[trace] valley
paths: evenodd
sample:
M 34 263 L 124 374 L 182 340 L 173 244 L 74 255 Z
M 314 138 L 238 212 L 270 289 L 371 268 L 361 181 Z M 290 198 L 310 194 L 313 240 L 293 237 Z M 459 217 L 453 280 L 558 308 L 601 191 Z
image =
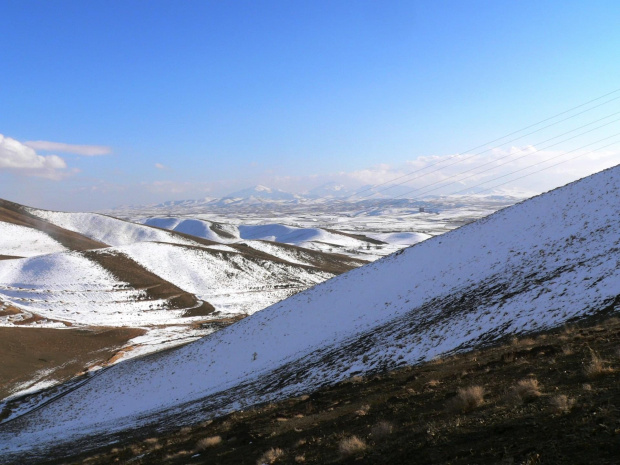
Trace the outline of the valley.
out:
M 492 348 L 512 339 L 551 332 L 562 326 L 616 314 L 619 296 L 618 285 L 619 217 L 612 205 L 620 204 L 620 169 L 616 167 L 509 207 L 473 223 L 429 239 L 315 285 L 189 344 L 120 362 L 76 380 L 75 384 L 36 393 L 34 400 L 24 397 L 4 402 L 8 420 L 0 425 L 1 452 L 12 460 L 25 457 L 38 460 L 50 457 L 51 446 L 65 454 L 85 453 L 118 441 L 129 442 L 144 432 L 164 434 L 267 404 L 307 395 L 356 377 L 364 378 Z M 182 234 L 177 243 L 143 242 L 85 253 L 122 255 L 201 301 L 225 309 L 217 294 L 205 294 L 209 281 L 198 281 L 200 286 L 191 289 L 184 273 L 192 273 L 193 258 L 183 262 L 182 249 L 220 257 L 234 253 L 220 247 L 251 247 L 253 239 L 218 244 L 219 249 L 206 252 L 208 238 L 198 245 L 180 243 L 190 237 Z M 154 296 L 155 316 L 165 310 L 182 319 L 172 306 L 177 295 Z M 280 265 L 294 266 L 281 258 L 260 264 L 272 277 Z M 291 229 L 269 227 L 267 234 L 289 238 L 300 237 Z M 298 249 L 267 242 L 268 247 L 280 247 L 280 256 Z M 165 233 L 175 235 L 174 227 L 183 223 L 174 219 Z M 166 264 L 184 263 L 166 275 Z M 308 261 L 309 247 L 295 259 Z M 236 253 L 234 264 L 238 267 L 246 257 Z M 211 224 L 204 223 L 203 231 L 218 229 Z M 235 229 L 220 227 L 235 237 Z M 309 273 L 309 265 L 295 265 Z M 353 260 L 349 255 L 339 255 L 341 260 Z M 167 260 L 158 260 L 163 249 Z M 101 241 L 104 237 L 92 235 L 91 239 Z

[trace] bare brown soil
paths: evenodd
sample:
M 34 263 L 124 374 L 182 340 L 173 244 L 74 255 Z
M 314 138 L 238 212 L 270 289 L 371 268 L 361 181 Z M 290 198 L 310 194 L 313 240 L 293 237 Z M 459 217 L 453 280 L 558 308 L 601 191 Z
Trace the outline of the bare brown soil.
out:
M 274 448 L 275 464 L 313 463 L 396 464 L 618 464 L 620 457 L 620 321 L 614 318 L 601 323 L 596 321 L 519 340 L 507 341 L 503 345 L 433 361 L 416 367 L 409 367 L 366 378 L 355 378 L 312 394 L 235 413 L 196 425 L 188 425 L 168 435 L 145 430 L 121 442 L 90 453 L 44 463 L 104 464 L 115 463 L 150 464 L 256 464 L 258 459 Z M 456 411 L 453 407 L 457 394 L 473 386 L 480 386 L 483 398 L 468 409 Z M 524 384 L 536 385 L 538 395 L 515 400 L 514 388 Z M 594 351 L 605 364 L 605 369 L 592 376 L 586 373 Z M 347 447 L 355 442 L 355 435 L 366 447 Z M 518 384 L 523 379 L 538 381 Z
M 44 232 L 70 250 L 87 250 L 108 247 L 108 245 L 91 239 L 78 233 L 59 227 L 32 215 L 26 211 L 22 205 L 1 199 L 0 200 L 0 221 L 11 223 L 32 228 Z
M 13 306 L 6 304 L 4 304 L 0 303 L 0 316 L 4 316 L 17 315 L 21 313 L 23 312 L 19 309 Z
M 41 370 L 53 370 L 46 378 L 62 381 L 68 380 L 92 365 L 104 363 L 116 353 L 128 340 L 143 334 L 145 330 L 132 328 L 107 328 L 85 329 L 70 328 L 66 329 L 34 328 L 0 327 L 0 352 L 2 359 L 0 366 L 0 400 L 10 394 L 15 387 L 32 379 L 35 373 Z

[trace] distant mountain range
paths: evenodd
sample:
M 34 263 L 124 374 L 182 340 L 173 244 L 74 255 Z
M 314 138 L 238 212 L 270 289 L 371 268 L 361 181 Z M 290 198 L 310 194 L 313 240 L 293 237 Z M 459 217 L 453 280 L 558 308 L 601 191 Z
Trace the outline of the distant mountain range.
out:
M 327 205 L 331 207 L 349 205 L 377 206 L 382 205 L 417 205 L 421 202 L 431 201 L 439 199 L 467 199 L 467 194 L 454 197 L 447 197 L 435 195 L 428 195 L 421 197 L 410 196 L 411 188 L 403 186 L 379 186 L 367 185 L 355 188 L 351 188 L 335 182 L 330 182 L 298 194 L 262 185 L 258 185 L 236 191 L 222 197 L 207 197 L 200 199 L 171 200 L 156 204 L 121 206 L 109 211 L 113 213 L 117 211 L 155 211 L 194 212 L 198 210 L 210 211 L 235 210 L 265 206 L 272 208 L 280 207 L 301 209 Z M 528 196 L 508 195 L 498 192 L 484 195 L 472 195 L 478 202 L 481 198 L 496 201 L 502 201 L 511 204 Z

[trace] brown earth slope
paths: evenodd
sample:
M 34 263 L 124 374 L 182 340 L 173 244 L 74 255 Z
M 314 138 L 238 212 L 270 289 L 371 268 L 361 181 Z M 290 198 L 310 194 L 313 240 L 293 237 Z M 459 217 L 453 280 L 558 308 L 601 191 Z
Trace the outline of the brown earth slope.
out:
M 144 334 L 144 330 L 132 328 L 99 328 L 63 329 L 0 327 L 0 353 L 2 357 L 0 372 L 0 399 L 9 395 L 16 385 L 33 381 L 33 373 L 44 370 L 49 372 L 40 379 L 67 380 L 89 366 L 104 363 L 116 353 L 118 349 L 130 339 Z

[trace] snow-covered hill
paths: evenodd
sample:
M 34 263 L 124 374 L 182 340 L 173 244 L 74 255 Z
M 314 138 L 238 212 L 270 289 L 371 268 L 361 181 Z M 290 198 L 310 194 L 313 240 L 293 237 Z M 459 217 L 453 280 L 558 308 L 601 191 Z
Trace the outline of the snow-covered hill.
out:
M 344 233 L 340 231 L 321 228 L 291 226 L 279 223 L 259 224 L 226 224 L 209 221 L 204 219 L 173 217 L 152 217 L 143 220 L 144 224 L 170 230 L 221 243 L 234 243 L 240 240 L 251 241 L 266 241 L 293 245 L 314 251 L 345 254 L 349 256 L 368 261 L 375 260 L 381 256 L 397 250 L 406 245 L 411 245 L 426 239 L 431 235 L 420 233 L 377 233 L 368 235 Z M 375 246 L 382 245 L 380 254 Z M 257 248 L 265 249 L 265 245 L 257 245 Z M 253 246 L 249 241 L 248 245 Z
M 138 242 L 155 241 L 191 245 L 197 245 L 195 242 L 169 232 L 95 213 L 76 213 L 51 211 L 28 208 L 29 213 L 59 227 L 76 232 L 92 239 L 114 246 L 126 245 Z
M 44 232 L 28 227 L 10 223 L 0 222 L 0 255 L 23 257 L 27 257 L 49 253 L 60 252 L 68 249 Z
M 117 364 L 72 392 L 23 417 L 0 426 L 0 451 L 8 458 L 14 453 L 35 453 L 60 442 L 88 438 L 91 444 L 110 441 L 116 432 L 148 423 L 173 424 L 181 418 L 200 420 L 249 405 L 309 391 L 354 375 L 431 359 L 437 355 L 478 347 L 508 336 L 549 328 L 595 313 L 617 309 L 620 293 L 620 167 L 616 167 L 521 203 L 452 232 L 433 238 L 373 263 L 351 271 L 276 304 L 202 340 L 160 355 Z

